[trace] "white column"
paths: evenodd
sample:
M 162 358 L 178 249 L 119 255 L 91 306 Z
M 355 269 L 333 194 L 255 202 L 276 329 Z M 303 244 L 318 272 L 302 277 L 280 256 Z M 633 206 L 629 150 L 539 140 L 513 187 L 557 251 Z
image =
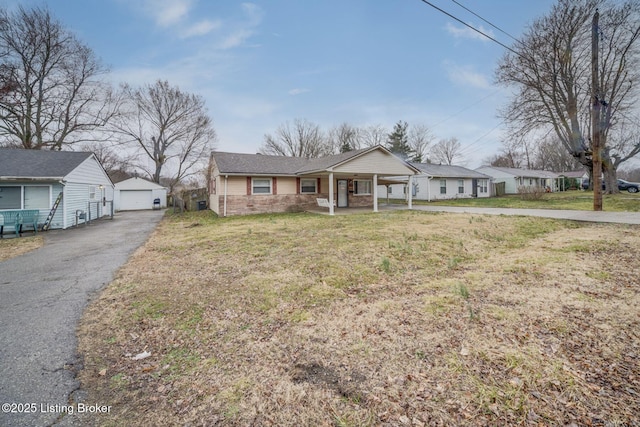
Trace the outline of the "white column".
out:
M 378 189 L 377 174 L 374 174 L 373 177 L 373 184 L 372 182 L 373 188 L 373 210 L 374 212 L 378 212 Z
M 413 184 L 413 176 L 411 175 L 409 175 L 408 180 L 408 209 L 412 209 L 412 202 Z
M 329 215 L 334 215 L 334 177 L 333 172 L 329 172 L 329 192 L 328 196 L 329 206 Z

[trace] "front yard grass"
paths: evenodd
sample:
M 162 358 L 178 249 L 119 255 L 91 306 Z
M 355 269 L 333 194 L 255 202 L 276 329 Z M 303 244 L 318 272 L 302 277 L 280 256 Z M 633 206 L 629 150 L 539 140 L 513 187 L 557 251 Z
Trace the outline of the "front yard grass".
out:
M 499 197 L 484 197 L 441 200 L 429 202 L 425 201 L 413 200 L 413 204 L 437 204 L 449 206 L 462 206 L 496 208 L 548 209 L 585 210 L 593 210 L 593 191 L 567 191 L 565 192 L 545 193 L 540 200 L 525 200 L 519 195 L 507 195 Z M 603 194 L 603 211 L 613 211 L 640 212 L 640 193 L 633 194 L 626 192 L 611 195 Z M 404 200 L 390 200 L 391 203 L 406 204 Z M 385 204 L 387 200 L 381 198 L 380 203 Z
M 634 425 L 640 403 L 640 265 L 640 227 L 588 224 L 537 218 L 442 214 L 410 211 L 332 217 L 307 214 L 264 215 L 218 219 L 207 212 L 168 217 L 85 313 L 79 329 L 79 352 L 85 356 L 80 379 L 88 401 L 112 406 L 111 413 L 92 417 L 90 421 L 108 425 L 272 425 L 276 426 L 482 425 Z M 145 351 L 151 356 L 134 360 Z
M 36 235 L 37 236 L 32 236 L 17 238 L 13 237 L 0 239 L 0 262 L 26 253 L 39 248 L 43 245 L 43 237 Z

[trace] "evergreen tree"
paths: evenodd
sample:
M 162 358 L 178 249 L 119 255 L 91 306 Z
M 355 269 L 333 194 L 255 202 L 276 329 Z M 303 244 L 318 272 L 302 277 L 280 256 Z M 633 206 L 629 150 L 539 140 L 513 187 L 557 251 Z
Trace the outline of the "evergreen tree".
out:
M 404 121 L 398 121 L 394 126 L 393 131 L 388 135 L 387 142 L 387 148 L 393 153 L 405 159 L 410 157 L 412 153 L 411 149 L 408 142 L 408 123 Z

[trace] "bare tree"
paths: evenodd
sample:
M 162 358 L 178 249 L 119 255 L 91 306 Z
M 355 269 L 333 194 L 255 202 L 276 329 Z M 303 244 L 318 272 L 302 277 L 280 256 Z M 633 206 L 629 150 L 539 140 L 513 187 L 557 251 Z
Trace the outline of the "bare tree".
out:
M 0 72 L 0 145 L 37 149 L 47 148 L 58 150 L 82 141 L 96 139 L 89 134 L 94 130 L 104 126 L 117 110 L 117 104 L 112 103 L 111 88 L 104 79 L 107 69 L 102 66 L 90 48 L 83 44 L 50 15 L 47 9 L 40 8 L 26 9 L 21 6 L 14 12 L 0 10 L 0 60 L 2 64 Z
M 572 171 L 580 169 L 582 165 L 564 148 L 554 135 L 549 135 L 538 143 L 533 160 L 532 168 L 536 169 L 559 172 L 563 172 Z
M 331 144 L 329 144 L 322 131 L 318 125 L 303 119 L 295 119 L 292 125 L 288 122 L 279 126 L 274 135 L 266 134 L 264 138 L 264 142 L 258 151 L 263 154 L 298 157 L 311 158 L 319 157 L 333 153 Z
M 616 191 L 615 180 L 616 167 L 608 156 L 612 149 L 607 140 L 609 130 L 615 126 L 619 118 L 633 106 L 638 89 L 636 82 L 640 76 L 637 41 L 640 34 L 640 3 L 635 0 L 618 2 L 610 0 L 559 0 L 547 15 L 534 22 L 525 34 L 502 59 L 497 70 L 497 81 L 502 84 L 515 86 L 517 90 L 510 103 L 500 114 L 509 123 L 514 134 L 522 136 L 541 129 L 552 129 L 566 150 L 588 168 L 592 169 L 592 151 L 589 137 L 591 112 L 591 20 L 597 9 L 601 12 L 600 28 L 604 42 L 600 44 L 602 50 L 599 68 L 601 97 L 598 102 L 607 103 L 608 119 L 601 142 L 603 147 L 603 168 L 608 189 Z
M 361 147 L 360 138 L 361 130 L 358 128 L 351 125 L 346 122 L 344 122 L 330 129 L 328 135 L 328 142 L 332 148 L 332 152 L 345 152 L 359 149 Z
M 158 80 L 154 85 L 147 85 L 141 88 L 133 88 L 125 84 L 122 89 L 126 101 L 126 112 L 114 125 L 115 131 L 121 135 L 126 143 L 136 148 L 140 154 L 136 166 L 146 172 L 154 182 L 160 183 L 161 177 L 166 175 L 171 189 L 182 180 L 200 172 L 206 165 L 215 141 L 216 135 L 202 97 L 184 92 L 177 87 L 171 87 L 167 81 Z
M 413 153 L 413 160 L 417 162 L 425 162 L 431 145 L 435 139 L 435 136 L 427 126 L 422 124 L 414 125 L 409 128 L 408 137 L 408 145 Z
M 378 145 L 385 145 L 387 141 L 389 132 L 385 127 L 379 124 L 374 124 L 362 128 L 360 133 L 361 137 L 361 143 L 366 147 L 370 147 Z
M 441 163 L 448 165 L 453 165 L 454 161 L 461 156 L 461 145 L 457 138 L 453 137 L 447 139 L 443 139 L 436 143 L 431 150 L 431 156 L 433 161 Z

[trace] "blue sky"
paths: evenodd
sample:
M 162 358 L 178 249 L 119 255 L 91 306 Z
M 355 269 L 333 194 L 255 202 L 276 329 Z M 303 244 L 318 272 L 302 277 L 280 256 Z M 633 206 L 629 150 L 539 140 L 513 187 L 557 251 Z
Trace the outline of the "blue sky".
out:
M 20 4 L 48 7 L 52 14 L 92 49 L 110 69 L 114 83 L 125 82 L 137 86 L 165 79 L 184 90 L 204 97 L 218 135 L 217 150 L 252 153 L 258 150 L 266 133 L 272 133 L 280 124 L 299 118 L 319 124 L 325 130 L 344 121 L 357 126 L 382 125 L 390 129 L 399 120 L 428 126 L 438 139 L 456 137 L 462 143 L 464 158 L 460 163 L 474 168 L 499 149 L 503 127 L 496 115 L 497 109 L 505 103 L 508 91 L 493 84 L 493 72 L 504 48 L 484 38 L 419 0 L 258 0 L 245 2 L 224 0 L 70 0 L 24 1 Z M 549 10 L 554 0 L 457 0 L 462 4 L 515 37 L 520 36 L 528 24 Z M 429 1 L 507 44 L 512 40 L 449 0 Z M 10 7 L 18 2 L 8 0 Z

